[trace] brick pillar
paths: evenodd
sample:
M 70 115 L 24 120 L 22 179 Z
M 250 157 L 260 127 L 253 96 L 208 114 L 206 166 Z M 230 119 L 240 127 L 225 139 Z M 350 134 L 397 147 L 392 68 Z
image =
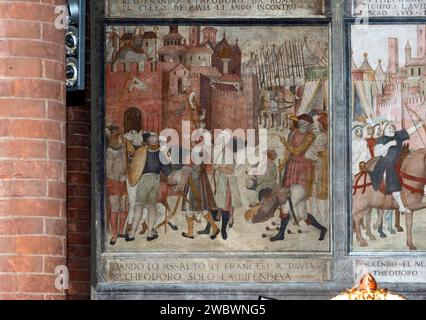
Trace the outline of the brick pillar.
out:
M 64 67 L 64 31 L 55 29 L 55 5 L 64 4 L 59 0 L 19 1 L 0 1 L 0 299 L 66 299 L 66 293 L 55 288 L 55 266 L 66 264 L 66 192 L 65 103 Z

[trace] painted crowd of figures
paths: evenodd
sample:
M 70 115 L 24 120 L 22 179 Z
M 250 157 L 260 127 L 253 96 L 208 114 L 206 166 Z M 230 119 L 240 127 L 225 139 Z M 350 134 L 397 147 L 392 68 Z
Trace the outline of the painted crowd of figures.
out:
M 361 232 L 361 226 L 363 225 L 370 240 L 376 240 L 371 230 L 371 213 L 373 209 L 378 210 L 378 219 L 374 226 L 378 231 L 381 238 L 387 238 L 383 230 L 383 217 L 385 216 L 388 222 L 388 231 L 392 234 L 396 233 L 392 226 L 392 212 L 395 210 L 397 231 L 403 231 L 399 224 L 400 214 L 405 214 L 407 229 L 407 244 L 410 249 L 415 249 L 412 239 L 413 212 L 426 207 L 422 201 L 424 194 L 424 185 L 426 184 L 425 167 L 426 149 L 410 150 L 408 142 L 412 134 L 419 133 L 418 129 L 424 126 L 424 122 L 420 121 L 409 129 L 396 130 L 396 126 L 392 121 L 375 120 L 368 120 L 364 122 L 354 122 L 352 129 L 352 167 L 353 189 L 353 223 L 356 239 L 362 247 L 368 245 Z M 367 217 L 364 223 L 363 217 Z
M 220 235 L 225 241 L 228 237 L 227 228 L 232 227 L 235 221 L 234 214 L 236 209 L 243 206 L 242 195 L 235 164 L 208 165 L 204 164 L 185 164 L 182 160 L 190 154 L 178 146 L 180 158 L 178 164 L 160 146 L 164 138 L 153 132 L 138 132 L 134 131 L 123 133 L 117 125 L 110 122 L 107 126 L 108 147 L 106 153 L 107 195 L 107 210 L 111 235 L 110 244 L 114 245 L 120 237 L 132 242 L 138 236 L 146 234 L 148 242 L 158 238 L 158 230 L 160 226 L 171 227 L 175 232 L 179 228 L 174 221 L 178 211 L 186 216 L 186 230 L 181 233 L 182 237 L 189 239 L 204 235 L 213 240 Z M 276 164 L 277 152 L 271 149 L 267 150 L 267 170 L 263 175 L 249 177 L 246 182 L 246 188 L 258 192 L 258 203 L 251 204 L 245 214 L 245 218 L 253 223 L 266 222 L 279 213 L 280 222 L 277 234 L 268 238 L 273 242 L 284 239 L 287 225 L 291 219 L 297 226 L 301 220 L 319 230 L 319 241 L 324 240 L 328 230 L 323 224 L 328 224 L 329 169 L 328 156 L 328 114 L 314 111 L 310 114 L 291 115 L 287 116 L 288 126 L 278 135 L 284 148 L 283 160 Z M 200 120 L 205 114 L 194 101 L 194 95 L 188 92 L 187 106 L 193 130 L 200 127 Z M 202 216 L 206 222 L 205 229 L 194 232 L 194 221 L 201 220 Z M 237 152 L 238 144 L 235 137 L 229 145 L 233 153 Z M 165 215 L 160 219 L 158 204 L 165 206 Z M 172 209 L 167 199 L 171 196 L 177 198 Z M 313 202 L 317 203 L 317 210 L 313 211 Z M 170 160 L 166 165 L 160 158 Z M 316 215 L 322 216 L 317 220 Z M 214 139 L 221 140 L 219 136 Z

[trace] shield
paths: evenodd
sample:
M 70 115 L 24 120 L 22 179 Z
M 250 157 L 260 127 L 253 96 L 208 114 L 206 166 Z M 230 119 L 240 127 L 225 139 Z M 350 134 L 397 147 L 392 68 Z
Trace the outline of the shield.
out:
M 246 188 L 250 190 L 256 190 L 258 182 L 257 179 L 251 177 L 247 179 L 246 180 L 245 185 L 246 183 Z
M 143 147 L 138 148 L 134 155 L 128 171 L 128 179 L 129 183 L 131 186 L 135 186 L 139 181 L 143 173 L 145 167 L 147 156 L 147 148 L 143 146 Z

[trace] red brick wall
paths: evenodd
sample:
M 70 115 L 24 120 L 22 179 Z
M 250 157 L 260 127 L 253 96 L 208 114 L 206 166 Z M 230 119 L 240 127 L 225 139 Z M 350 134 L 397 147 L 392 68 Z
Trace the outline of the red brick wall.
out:
M 258 129 L 258 123 L 257 119 L 258 109 L 259 108 L 258 103 L 259 91 L 258 84 L 258 80 L 257 76 L 249 75 L 245 75 L 242 77 L 243 85 L 243 93 L 247 100 L 247 105 L 248 107 L 246 111 L 247 113 L 246 123 L 246 127 L 249 128 Z
M 68 266 L 70 273 L 70 288 L 68 294 L 68 299 L 88 299 L 90 295 L 90 227 L 91 217 L 90 204 L 91 200 L 90 179 L 90 106 L 89 102 L 83 103 L 76 105 L 70 102 L 67 108 L 67 211 L 68 225 L 67 229 L 68 233 Z
M 239 128 L 244 129 L 248 129 L 247 125 L 248 119 L 251 115 L 251 113 L 248 109 L 247 97 L 240 92 L 228 91 L 220 91 L 212 87 L 211 91 L 212 115 L 212 129 L 229 129 L 234 130 Z
M 137 63 L 130 63 L 130 72 L 126 71 L 124 63 L 117 63 L 117 69 L 113 71 L 111 62 L 106 65 L 106 105 L 107 119 L 114 122 L 123 131 L 124 123 L 124 113 L 128 108 L 135 107 L 139 109 L 142 114 L 143 130 L 158 132 L 162 129 L 161 117 L 162 109 L 162 79 L 161 69 L 157 67 L 156 71 L 151 71 L 151 62 L 146 62 L 144 66 L 144 70 L 139 70 Z M 130 93 L 129 86 L 136 77 L 147 85 L 147 91 L 136 89 Z
M 0 299 L 66 299 L 66 293 L 59 291 L 54 286 L 55 277 L 54 270 L 56 265 L 66 265 L 66 220 L 65 201 L 66 197 L 65 162 L 66 158 L 65 137 L 65 103 L 63 30 L 57 30 L 53 24 L 56 18 L 55 5 L 63 4 L 63 1 L 41 0 L 36 2 L 32 1 L 0 1 L 0 238 Z
M 67 105 L 67 212 L 68 225 L 67 227 L 68 243 L 68 252 L 67 259 L 70 276 L 70 287 L 68 291 L 68 299 L 73 300 L 90 299 L 91 226 L 91 188 L 90 129 L 91 114 L 90 111 L 90 56 L 89 52 L 90 46 L 90 21 L 89 17 L 90 7 L 90 1 L 87 1 L 86 28 L 86 82 L 85 91 L 81 92 L 68 94 Z

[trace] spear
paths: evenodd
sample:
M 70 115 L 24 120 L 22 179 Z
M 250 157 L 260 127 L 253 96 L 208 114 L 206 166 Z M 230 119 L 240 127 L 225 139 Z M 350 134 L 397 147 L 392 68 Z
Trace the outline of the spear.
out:
M 261 47 L 259 47 L 258 55 L 259 61 L 259 65 L 261 69 L 262 77 L 262 87 L 264 90 L 265 86 L 265 74 L 263 60 L 262 58 Z
M 280 78 L 279 67 L 278 63 L 278 59 L 276 49 L 276 44 L 273 44 L 273 51 L 274 61 L 275 77 L 277 80 L 277 85 L 279 86 L 281 85 Z
M 254 55 L 256 70 L 258 77 L 259 85 L 259 89 L 263 88 L 262 87 L 262 84 L 261 73 L 259 64 L 258 55 L 256 51 L 254 54 Z
M 298 53 L 295 43 L 295 41 L 292 41 L 292 45 L 293 53 L 295 61 L 296 67 L 296 73 L 299 78 L 300 76 L 300 70 L 298 58 Z
M 282 72 L 284 85 L 285 85 L 285 79 L 287 75 L 286 72 L 284 60 L 283 55 L 283 47 L 282 44 L 279 48 L 279 57 L 281 69 Z
M 295 85 L 295 81 L 294 68 L 294 62 L 291 52 L 290 48 L 287 52 L 287 41 L 286 44 L 286 51 L 287 55 L 289 55 L 289 59 L 291 66 L 291 74 L 293 81 L 293 86 Z M 289 53 L 289 51 L 290 52 L 290 56 Z M 290 70 L 290 65 L 289 68 Z
M 272 82 L 271 71 L 271 67 L 269 62 L 268 51 L 266 48 L 266 53 L 264 53 L 264 59 L 266 63 L 266 69 L 268 80 L 269 80 L 268 87 L 272 87 Z
M 281 86 L 281 80 L 280 69 L 277 50 L 275 43 L 273 46 L 273 49 L 274 58 L 276 73 L 276 77 L 278 77 L 278 86 Z
M 273 83 L 276 87 L 277 85 L 277 83 L 275 75 L 275 69 L 273 53 L 272 48 L 269 44 L 268 46 L 269 58 L 269 62 L 271 69 L 271 75 Z
M 303 50 L 303 43 L 301 42 L 299 42 L 300 49 L 300 53 L 302 62 L 303 73 L 303 77 L 305 74 L 305 64 Z
M 271 87 L 272 87 L 272 81 L 271 77 L 270 66 L 268 56 L 268 52 L 266 47 L 266 52 L 264 47 L 264 58 L 267 75 L 268 81 L 268 88 Z

